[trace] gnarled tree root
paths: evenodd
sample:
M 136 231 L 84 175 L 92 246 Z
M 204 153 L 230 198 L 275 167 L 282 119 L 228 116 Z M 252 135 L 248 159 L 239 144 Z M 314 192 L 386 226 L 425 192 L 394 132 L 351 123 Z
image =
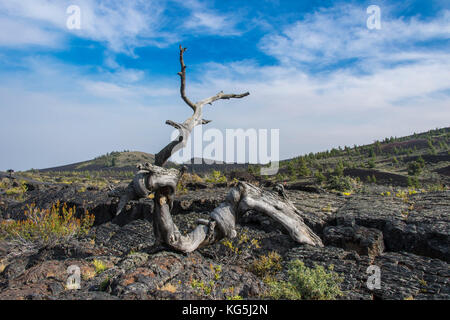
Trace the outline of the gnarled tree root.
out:
M 170 214 L 169 203 L 170 195 L 158 192 L 155 198 L 156 202 L 154 220 L 156 223 L 160 239 L 169 246 L 176 250 L 184 252 L 191 252 L 199 248 L 206 246 L 225 237 L 232 238 L 236 236 L 235 226 L 239 217 L 249 210 L 253 210 L 267 215 L 282 225 L 289 233 L 294 240 L 298 242 L 316 246 L 323 246 L 321 239 L 305 224 L 300 216 L 298 211 L 287 198 L 282 187 L 278 186 L 275 191 L 266 191 L 246 182 L 239 182 L 236 186 L 232 188 L 227 196 L 226 200 L 222 203 L 210 213 L 210 221 L 202 220 L 198 221 L 199 225 L 187 235 L 182 235 L 173 221 Z

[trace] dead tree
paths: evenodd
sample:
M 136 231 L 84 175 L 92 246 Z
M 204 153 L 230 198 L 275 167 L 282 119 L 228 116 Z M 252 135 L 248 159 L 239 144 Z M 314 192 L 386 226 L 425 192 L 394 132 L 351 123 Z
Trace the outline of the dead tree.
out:
M 171 214 L 177 184 L 185 170 L 167 169 L 162 167 L 173 154 L 185 146 L 190 135 L 195 126 L 207 124 L 212 121 L 203 119 L 202 110 L 204 106 L 220 99 L 242 98 L 250 94 L 248 92 L 240 94 L 226 94 L 220 92 L 214 96 L 195 103 L 191 102 L 185 93 L 186 75 L 186 67 L 184 63 L 183 55 L 187 48 L 180 47 L 180 60 L 181 70 L 179 74 L 181 82 L 180 93 L 183 100 L 193 111 L 193 115 L 181 124 L 167 119 L 166 124 L 171 125 L 179 131 L 179 136 L 156 154 L 154 165 L 148 163 L 138 166 L 138 171 L 133 180 L 126 189 L 118 193 L 113 191 L 110 195 L 120 197 L 116 215 L 120 214 L 129 200 L 145 197 L 154 192 L 155 205 L 153 215 L 153 221 L 155 236 L 157 244 L 165 244 L 176 250 L 183 252 L 191 252 L 201 247 L 208 245 L 225 237 L 232 238 L 236 236 L 235 226 L 241 216 L 250 209 L 269 216 L 284 227 L 295 241 L 316 246 L 323 246 L 321 239 L 305 224 L 300 216 L 299 212 L 286 196 L 282 185 L 278 185 L 271 191 L 267 191 L 245 182 L 239 182 L 229 192 L 224 202 L 211 212 L 209 220 L 199 219 L 197 227 L 187 235 L 183 235 L 173 221 Z
M 166 124 L 170 125 L 179 130 L 179 134 L 178 138 L 170 143 L 158 153 L 155 156 L 155 165 L 163 166 L 172 154 L 185 147 L 189 136 L 195 126 L 209 123 L 212 120 L 206 120 L 202 118 L 202 109 L 207 104 L 211 104 L 215 101 L 222 99 L 241 98 L 249 95 L 249 92 L 238 94 L 224 94 L 222 91 L 214 96 L 208 98 L 195 103 L 191 102 L 185 93 L 186 75 L 186 67 L 184 63 L 183 55 L 187 48 L 183 48 L 180 45 L 180 60 L 181 70 L 178 74 L 181 80 L 180 91 L 181 96 L 185 103 L 194 111 L 193 115 L 182 123 L 177 123 L 171 120 L 167 120 Z

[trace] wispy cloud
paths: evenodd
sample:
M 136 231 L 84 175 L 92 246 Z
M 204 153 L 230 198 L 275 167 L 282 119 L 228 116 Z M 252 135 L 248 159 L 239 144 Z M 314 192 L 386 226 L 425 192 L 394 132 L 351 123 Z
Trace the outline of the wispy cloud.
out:
M 366 25 L 367 14 L 364 7 L 345 5 L 337 7 L 317 10 L 299 21 L 264 36 L 260 43 L 260 49 L 278 59 L 279 64 L 274 66 L 263 66 L 252 60 L 224 64 L 212 63 L 205 65 L 204 78 L 191 89 L 193 94 L 200 97 L 221 89 L 230 91 L 249 90 L 251 94 L 246 101 L 245 108 L 238 106 L 239 118 L 226 117 L 231 107 L 214 109 L 219 115 L 216 124 L 222 127 L 282 127 L 282 155 L 293 156 L 301 152 L 318 151 L 344 144 L 365 143 L 391 135 L 401 135 L 438 126 L 447 126 L 450 118 L 450 79 L 447 74 L 450 69 L 450 55 L 447 41 L 450 37 L 449 11 L 442 11 L 437 17 L 424 21 L 415 17 L 394 19 L 387 11 L 383 16 L 382 30 L 367 30 Z M 435 45 L 437 41 L 442 41 L 444 45 Z
M 53 0 L 5 0 L 0 3 L 0 27 L 8 32 L 0 34 L 0 45 L 14 47 L 21 45 L 37 45 L 53 47 L 59 45 L 63 45 L 62 41 L 70 35 L 103 43 L 113 52 L 121 52 L 133 55 L 135 48 L 146 46 L 164 47 L 180 40 L 189 32 L 195 32 L 199 34 L 234 35 L 239 34 L 235 26 L 237 22 L 234 16 L 216 12 L 203 3 L 196 1 L 180 2 L 179 15 L 170 16 L 166 16 L 167 1 L 147 0 L 114 1 L 98 0 L 78 0 L 71 3 L 79 6 L 81 13 L 81 29 L 69 30 L 66 26 L 66 21 L 69 15 L 65 12 L 69 3 Z
M 283 28 L 279 32 L 268 34 L 261 39 L 260 46 L 266 53 L 275 57 L 284 64 L 324 66 L 336 65 L 345 60 L 356 59 L 361 67 L 368 68 L 368 63 L 372 64 L 373 68 L 377 68 L 379 62 L 391 62 L 423 58 L 430 49 L 420 42 L 450 39 L 450 10 L 442 11 L 438 17 L 430 21 L 422 21 L 416 17 L 402 18 L 395 18 L 390 15 L 390 8 L 384 5 L 381 11 L 381 30 L 369 30 L 366 26 L 366 20 L 368 16 L 364 6 L 340 5 L 331 8 L 321 9 L 306 15 L 303 19 Z
M 222 35 L 238 35 L 241 33 L 234 28 L 235 22 L 231 17 L 227 16 L 201 12 L 194 12 L 190 18 L 184 23 L 184 27 L 201 32 L 202 33 Z
M 240 15 L 237 9 L 233 10 L 231 13 L 221 12 L 215 9 L 211 9 L 207 2 L 204 2 L 196 0 L 174 0 L 180 5 L 190 11 L 190 15 L 183 19 L 185 21 L 179 26 L 187 31 L 194 32 L 198 34 L 211 34 L 224 36 L 225 35 L 238 35 L 242 33 L 241 31 L 237 29 L 237 25 L 241 19 Z
M 104 42 L 112 51 L 131 52 L 134 47 L 150 43 L 163 45 L 173 39 L 173 35 L 159 32 L 160 16 L 164 8 L 160 2 L 136 0 L 130 1 L 107 1 L 79 0 L 74 3 L 80 7 L 81 15 L 81 30 L 69 30 L 65 24 L 69 15 L 65 11 L 70 4 L 62 1 L 38 0 L 25 0 L 19 1 L 5 0 L 0 3 L 0 15 L 7 16 L 9 20 L 15 20 L 21 28 L 33 28 L 36 33 L 45 33 L 46 36 L 61 39 L 63 35 L 71 35 L 95 41 Z M 38 41 L 17 29 L 9 28 L 11 34 L 19 40 L 3 41 L 3 45 L 15 46 L 18 41 L 23 43 L 47 45 L 48 41 Z
M 36 26 L 31 23 L 3 17 L 0 16 L 0 33 L 0 46 L 13 47 L 18 48 L 31 45 L 43 46 L 52 48 L 60 46 L 62 39 L 61 35 L 56 33 L 47 31 L 45 28 L 36 28 Z M 12 29 L 15 32 L 11 32 Z

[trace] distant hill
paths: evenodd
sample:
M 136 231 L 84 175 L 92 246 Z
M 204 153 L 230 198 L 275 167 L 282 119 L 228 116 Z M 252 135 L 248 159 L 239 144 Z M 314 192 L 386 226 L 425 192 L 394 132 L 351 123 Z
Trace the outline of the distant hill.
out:
M 441 128 L 402 137 L 389 137 L 371 144 L 359 146 L 346 146 L 320 152 L 307 154 L 297 157 L 280 161 L 280 167 L 276 179 L 282 181 L 316 177 L 321 174 L 328 176 L 338 168 L 345 169 L 345 174 L 366 180 L 374 175 L 377 180 L 398 181 L 399 184 L 404 184 L 408 180 L 410 163 L 422 158 L 426 164 L 420 176 L 415 175 L 425 181 L 434 181 L 437 174 L 443 177 L 449 177 L 450 157 L 450 128 Z M 72 171 L 135 171 L 137 163 L 154 162 L 156 157 L 152 154 L 136 151 L 125 151 L 123 152 L 111 152 L 91 160 L 51 168 L 41 169 L 40 172 Z M 208 164 L 208 160 L 197 158 L 193 158 L 184 165 L 188 168 L 188 172 L 204 175 L 215 169 L 224 173 L 234 171 L 245 171 L 258 172 L 259 165 L 254 165 L 234 163 L 216 163 Z M 164 166 L 180 168 L 180 164 L 169 162 Z
M 134 171 L 138 163 L 149 162 L 153 164 L 155 160 L 155 156 L 152 154 L 136 151 L 125 151 L 123 152 L 112 152 L 95 158 L 91 160 L 55 167 L 42 169 L 38 170 L 42 172 L 61 171 L 107 171 L 105 170 L 114 171 Z
M 137 164 L 148 162 L 153 164 L 155 160 L 155 156 L 152 154 L 136 151 L 126 151 L 122 152 L 111 152 L 91 160 L 60 166 L 42 169 L 39 169 L 40 172 L 85 171 L 134 171 Z M 221 164 L 218 163 L 208 164 L 208 160 L 197 158 L 192 158 L 191 161 L 184 164 L 188 169 L 188 172 L 193 172 L 203 174 L 216 170 L 227 172 L 235 170 L 247 170 L 248 164 L 225 163 Z M 180 168 L 179 164 L 169 161 L 164 167 L 173 167 Z
M 192 158 L 191 160 L 184 164 L 188 168 L 188 172 L 192 173 L 203 174 L 210 172 L 213 170 L 224 172 L 239 171 L 247 171 L 249 165 L 246 163 L 214 163 L 213 160 L 210 160 L 202 158 Z
M 424 183 L 437 185 L 449 183 L 450 169 L 450 128 L 446 127 L 402 137 L 389 137 L 371 144 L 359 146 L 355 145 L 339 147 L 320 152 L 307 154 L 290 159 L 281 161 L 276 181 L 292 181 L 312 179 L 324 182 L 331 176 L 343 175 L 359 179 L 366 182 L 375 181 L 382 184 L 388 184 L 404 186 L 419 186 Z

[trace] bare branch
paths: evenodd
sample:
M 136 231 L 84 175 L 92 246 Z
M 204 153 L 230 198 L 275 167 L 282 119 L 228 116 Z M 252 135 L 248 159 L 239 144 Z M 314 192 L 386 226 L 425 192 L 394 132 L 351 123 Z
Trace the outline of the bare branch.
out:
M 206 104 L 212 104 L 212 102 L 222 99 L 226 99 L 227 100 L 233 98 L 242 98 L 249 95 L 249 92 L 244 93 L 240 94 L 224 94 L 222 90 L 221 92 L 220 92 L 214 96 L 208 98 L 196 103 L 196 105 L 201 106 L 205 105 Z
M 221 99 L 242 98 L 249 95 L 249 92 L 238 94 L 224 94 L 223 90 L 214 96 L 203 100 L 194 104 L 186 97 L 185 90 L 186 75 L 185 72 L 186 67 L 184 63 L 183 53 L 187 50 L 180 45 L 180 57 L 181 71 L 178 73 L 181 79 L 180 93 L 182 98 L 194 111 L 193 115 L 180 124 L 171 120 L 167 120 L 165 123 L 179 130 L 179 136 L 177 140 L 172 141 L 157 154 L 155 156 L 155 165 L 162 166 L 164 165 L 173 153 L 186 146 L 188 138 L 195 126 L 209 123 L 212 120 L 206 120 L 202 118 L 202 109 L 205 104 L 211 104 L 215 101 Z
M 187 48 L 183 48 L 180 44 L 180 59 L 181 71 L 177 74 L 179 75 L 181 80 L 180 91 L 181 97 L 195 112 L 196 108 L 195 104 L 190 101 L 187 97 L 185 93 L 186 73 L 185 74 L 186 67 L 184 63 L 183 55 Z
M 180 130 L 182 128 L 182 124 L 180 124 L 171 120 L 167 120 L 166 123 L 166 124 L 171 126 L 175 128 Z

